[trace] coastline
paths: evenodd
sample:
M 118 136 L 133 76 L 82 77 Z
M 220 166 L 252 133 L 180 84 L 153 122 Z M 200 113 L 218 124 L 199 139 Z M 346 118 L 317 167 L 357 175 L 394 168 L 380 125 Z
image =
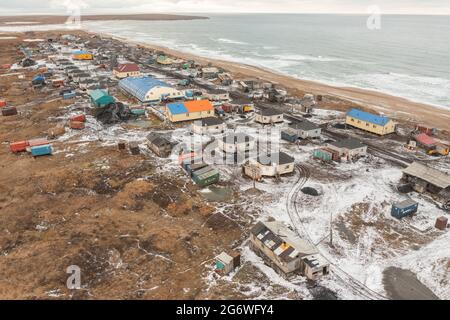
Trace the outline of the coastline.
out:
M 84 30 L 84 32 L 100 35 L 104 37 L 109 37 L 125 43 L 130 43 L 154 50 L 161 50 L 172 56 L 187 60 L 194 60 L 203 64 L 211 63 L 212 65 L 222 68 L 231 74 L 235 79 L 256 78 L 275 83 L 280 85 L 287 89 L 290 93 L 297 96 L 301 96 L 306 93 L 311 93 L 317 95 L 327 96 L 333 99 L 338 99 L 345 104 L 342 107 L 330 106 L 330 109 L 345 111 L 351 106 L 358 106 L 373 112 L 380 112 L 401 121 L 422 123 L 443 130 L 450 131 L 450 110 L 442 107 L 415 101 L 381 92 L 371 90 L 352 87 L 341 87 L 329 85 L 314 81 L 300 79 L 271 70 L 255 66 L 229 61 L 204 57 L 171 49 L 164 46 L 137 41 L 109 34 Z
M 114 39 L 121 42 L 136 45 L 153 50 L 160 50 L 171 56 L 187 60 L 194 60 L 202 64 L 210 64 L 223 69 L 231 74 L 235 79 L 256 78 L 283 86 L 291 94 L 301 98 L 306 92 L 326 97 L 326 103 L 321 104 L 321 108 L 342 111 L 346 111 L 351 107 L 358 107 L 370 112 L 382 113 L 396 120 L 412 124 L 417 123 L 426 125 L 450 132 L 450 109 L 415 101 L 381 92 L 361 88 L 333 86 L 315 81 L 300 79 L 271 70 L 251 65 L 219 59 L 209 58 L 176 50 L 163 46 L 125 38 L 107 33 L 91 31 L 83 29 L 77 30 L 54 29 L 49 32 L 67 31 L 67 33 L 74 33 L 96 35 Z M 15 32 L 22 34 L 24 32 Z
M 146 21 L 163 21 L 186 20 L 209 19 L 208 17 L 200 16 L 169 14 L 112 14 L 110 15 L 82 15 L 81 18 L 85 21 L 110 21 L 123 20 Z M 64 24 L 69 17 L 62 15 L 23 15 L 21 16 L 0 16 L 0 26 L 28 26 Z

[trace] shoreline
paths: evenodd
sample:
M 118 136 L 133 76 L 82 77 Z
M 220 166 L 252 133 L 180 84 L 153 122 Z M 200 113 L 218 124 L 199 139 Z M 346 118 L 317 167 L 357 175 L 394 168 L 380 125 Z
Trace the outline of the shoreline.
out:
M 164 21 L 187 20 L 209 19 L 208 17 L 202 16 L 170 14 L 160 14 L 153 13 L 149 14 L 119 14 L 97 15 L 94 14 L 90 15 L 82 15 L 80 19 L 87 21 L 113 21 L 122 20 L 145 21 Z M 70 16 L 64 15 L 20 15 L 16 16 L 0 16 L 0 26 L 34 26 L 51 25 L 64 24 Z
M 210 63 L 215 66 L 219 67 L 232 74 L 235 79 L 256 78 L 278 84 L 282 86 L 294 95 L 309 93 L 340 99 L 344 103 L 359 106 L 370 111 L 381 112 L 396 119 L 408 122 L 415 122 L 435 127 L 442 130 L 450 131 L 450 110 L 443 107 L 410 100 L 406 98 L 391 95 L 391 94 L 373 90 L 354 87 L 342 87 L 329 85 L 321 82 L 301 79 L 272 70 L 256 66 L 230 61 L 205 57 L 168 48 L 160 45 L 137 41 L 106 33 L 83 30 L 88 33 L 112 38 L 122 42 L 137 45 L 154 50 L 160 50 L 175 57 L 187 60 L 194 60 L 198 62 L 206 64 Z M 435 118 L 437 112 L 440 118 Z
M 78 33 L 99 36 L 114 39 L 123 43 L 136 45 L 152 50 L 160 50 L 171 56 L 187 60 L 193 60 L 205 65 L 210 64 L 223 69 L 228 72 L 236 79 L 254 78 L 280 85 L 288 91 L 293 96 L 301 97 L 306 93 L 325 96 L 329 101 L 320 107 L 339 111 L 346 111 L 352 107 L 358 107 L 370 112 L 382 113 L 397 120 L 409 123 L 423 124 L 450 132 L 450 109 L 420 102 L 416 102 L 402 97 L 394 96 L 388 93 L 353 87 L 342 87 L 325 84 L 318 81 L 305 80 L 260 67 L 237 62 L 205 57 L 172 49 L 164 46 L 134 40 L 104 32 L 97 32 L 84 29 L 66 30 L 62 28 L 51 30 L 51 32 L 66 31 L 70 33 Z M 9 32 L 23 34 L 23 32 Z

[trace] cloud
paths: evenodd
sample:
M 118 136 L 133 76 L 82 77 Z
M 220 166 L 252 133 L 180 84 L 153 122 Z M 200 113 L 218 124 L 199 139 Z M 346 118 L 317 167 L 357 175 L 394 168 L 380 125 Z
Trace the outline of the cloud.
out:
M 15 13 L 20 14 L 57 13 L 61 14 L 66 13 L 68 7 L 80 5 L 84 13 L 141 13 L 164 12 L 184 13 L 191 12 L 256 12 L 311 13 L 315 12 L 326 13 L 366 13 L 368 7 L 377 5 L 383 13 L 426 14 L 450 14 L 450 2 L 442 0 L 363 0 L 66 0 L 62 1 L 54 0 L 31 0 L 5 1 L 1 0 L 0 7 L 0 13 L 9 14 Z

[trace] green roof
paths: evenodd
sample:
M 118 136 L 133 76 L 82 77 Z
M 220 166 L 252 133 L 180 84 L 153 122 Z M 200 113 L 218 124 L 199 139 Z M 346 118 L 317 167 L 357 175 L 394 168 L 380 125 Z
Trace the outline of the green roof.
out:
M 91 99 L 91 101 L 97 105 L 101 106 L 110 104 L 111 103 L 115 102 L 115 99 L 106 92 L 102 90 L 97 89 L 90 92 L 89 95 Z

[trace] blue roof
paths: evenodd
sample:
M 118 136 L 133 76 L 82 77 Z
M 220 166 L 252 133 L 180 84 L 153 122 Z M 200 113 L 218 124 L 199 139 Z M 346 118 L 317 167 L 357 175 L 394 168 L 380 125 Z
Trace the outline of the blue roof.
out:
M 141 101 L 143 102 L 146 100 L 145 97 L 150 90 L 155 87 L 171 87 L 166 83 L 161 81 L 150 77 L 129 77 L 119 81 L 119 87 L 124 90 L 131 94 Z
M 382 126 L 384 126 L 391 120 L 387 117 L 379 116 L 366 112 L 356 109 L 351 109 L 351 110 L 347 112 L 347 117 L 348 116 L 370 123 Z
M 174 102 L 176 103 L 171 103 L 167 104 L 167 108 L 168 108 L 170 113 L 174 115 L 179 114 L 183 114 L 188 113 L 188 111 L 182 102 Z
M 85 54 L 89 53 L 86 51 L 80 50 L 76 50 L 71 53 L 75 55 L 80 54 Z

